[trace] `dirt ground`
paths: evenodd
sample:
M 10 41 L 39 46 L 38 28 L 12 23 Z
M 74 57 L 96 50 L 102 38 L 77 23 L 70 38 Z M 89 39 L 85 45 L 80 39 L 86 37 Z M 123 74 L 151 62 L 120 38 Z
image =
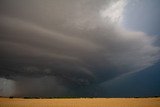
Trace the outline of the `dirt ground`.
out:
M 65 99 L 32 99 L 14 98 L 10 99 L 8 98 L 0 98 L 0 107 L 160 107 L 160 98 L 81 98 L 73 99 L 75 98 Z

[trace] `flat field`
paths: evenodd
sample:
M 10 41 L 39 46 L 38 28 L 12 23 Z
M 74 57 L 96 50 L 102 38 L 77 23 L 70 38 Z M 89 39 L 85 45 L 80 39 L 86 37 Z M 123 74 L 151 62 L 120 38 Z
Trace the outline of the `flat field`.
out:
M 0 98 L 0 107 L 160 107 L 160 98 L 81 98 L 73 99 L 75 98 L 63 99 L 44 99 L 31 99 L 15 98 L 11 99 L 7 98 Z

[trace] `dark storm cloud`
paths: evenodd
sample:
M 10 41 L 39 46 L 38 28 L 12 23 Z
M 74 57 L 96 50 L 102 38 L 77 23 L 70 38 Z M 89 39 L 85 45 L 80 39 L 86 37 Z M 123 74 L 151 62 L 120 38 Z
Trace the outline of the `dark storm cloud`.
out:
M 55 90 L 55 94 L 51 95 L 61 95 L 60 93 L 64 90 L 71 90 L 76 95 L 84 92 L 88 92 L 89 88 L 100 83 L 114 78 L 122 74 L 140 70 L 150 66 L 159 59 L 158 53 L 160 48 L 153 45 L 155 38 L 149 36 L 141 32 L 135 32 L 127 31 L 121 27 L 116 23 L 111 22 L 110 17 L 101 18 L 101 11 L 105 9 L 108 6 L 117 2 L 117 0 L 111 0 L 107 1 L 103 0 L 83 0 L 79 1 L 73 0 L 56 0 L 52 1 L 48 0 L 44 1 L 40 0 L 27 1 L 19 0 L 12 1 L 2 0 L 0 6 L 0 50 L 1 54 L 0 55 L 1 60 L 0 63 L 0 77 L 11 79 L 17 82 L 17 90 L 23 90 L 20 96 L 27 95 L 49 96 L 51 94 L 45 94 L 46 91 L 51 90 Z M 39 87 L 40 89 L 36 94 L 32 94 L 35 92 L 35 87 Z M 26 82 L 28 89 L 24 88 Z M 59 85 L 62 90 L 59 90 Z
M 17 91 L 15 92 L 15 96 L 23 97 L 24 96 L 34 96 L 38 97 L 41 96 L 45 97 L 52 96 L 61 96 L 59 95 L 63 96 L 68 95 L 67 93 L 69 92 L 65 86 L 55 79 L 57 78 L 53 76 L 43 76 L 45 77 L 35 78 L 17 77 L 16 80 L 17 78 L 16 87 L 17 85 L 16 89 L 19 90 L 24 90 L 22 91 Z M 25 86 L 24 84 L 25 82 Z

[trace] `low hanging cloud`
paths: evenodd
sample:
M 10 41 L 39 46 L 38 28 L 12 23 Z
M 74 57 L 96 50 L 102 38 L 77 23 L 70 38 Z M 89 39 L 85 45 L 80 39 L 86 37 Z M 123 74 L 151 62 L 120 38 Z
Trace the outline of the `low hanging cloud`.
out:
M 10 96 L 14 95 L 16 86 L 14 81 L 12 80 L 1 78 L 0 79 L 0 96 Z
M 26 1 L 22 0 L 16 0 L 10 1 L 6 0 L 2 0 L 0 4 L 0 34 L 1 32 L 0 41 L 0 72 L 0 77 L 11 79 L 16 82 L 17 87 L 15 90 L 15 95 L 20 96 L 63 96 L 69 92 L 73 95 L 78 96 L 84 96 L 91 88 L 96 90 L 95 86 L 105 81 L 107 81 L 117 77 L 123 74 L 132 72 L 139 71 L 154 64 L 159 58 L 159 46 L 154 46 L 155 38 L 142 32 L 136 32 L 128 31 L 121 26 L 119 22 L 122 18 L 123 10 L 125 6 L 126 0 L 83 0 L 79 1 L 73 0 L 56 0 L 52 1 L 48 0 L 30 0 Z M 110 14 L 114 9 L 118 14 Z M 24 84 L 27 84 L 27 90 Z M 45 93 L 47 92 L 51 92 L 53 94 Z M 115 10 L 120 8 L 120 11 Z M 40 88 L 35 89 L 36 87 Z

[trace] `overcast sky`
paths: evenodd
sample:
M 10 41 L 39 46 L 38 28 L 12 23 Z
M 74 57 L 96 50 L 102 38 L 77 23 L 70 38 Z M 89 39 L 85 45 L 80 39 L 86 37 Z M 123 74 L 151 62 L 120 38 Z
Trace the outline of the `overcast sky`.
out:
M 116 97 L 121 96 L 109 90 L 116 89 L 111 84 L 116 85 L 118 80 L 129 78 L 131 79 L 133 74 L 138 73 L 154 66 L 159 60 L 160 47 L 157 40 L 159 40 L 159 19 L 155 16 L 159 16 L 159 7 L 157 6 L 158 0 L 135 0 L 134 2 L 131 0 L 51 0 L 1 0 L 0 3 L 0 77 L 0 96 L 16 96 L 21 97 L 28 96 L 51 97 L 57 96 L 62 97 L 66 96 L 83 97 L 98 97 L 105 96 Z M 128 83 L 123 82 L 119 89 L 123 88 L 126 89 Z M 124 91 L 123 94 L 129 96 L 135 96 Z M 142 94 L 143 96 L 152 95 L 156 95 L 154 94 Z M 157 89 L 155 93 L 160 93 Z

